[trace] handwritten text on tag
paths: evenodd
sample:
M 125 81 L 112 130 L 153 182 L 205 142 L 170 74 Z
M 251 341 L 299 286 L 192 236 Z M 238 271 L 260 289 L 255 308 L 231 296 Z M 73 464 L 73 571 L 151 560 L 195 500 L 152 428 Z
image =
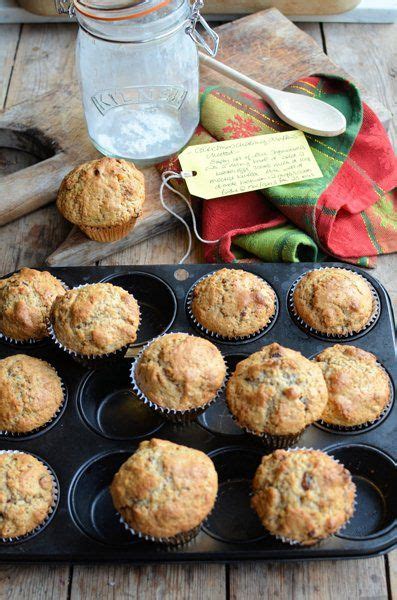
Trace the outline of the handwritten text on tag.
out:
M 205 199 L 209 199 L 241 193 L 306 180 L 323 177 L 321 171 L 312 153 L 305 136 L 301 131 L 294 130 L 285 132 L 199 145 L 189 147 L 180 154 L 179 159 L 183 171 L 195 171 L 196 175 L 185 180 L 191 194 Z

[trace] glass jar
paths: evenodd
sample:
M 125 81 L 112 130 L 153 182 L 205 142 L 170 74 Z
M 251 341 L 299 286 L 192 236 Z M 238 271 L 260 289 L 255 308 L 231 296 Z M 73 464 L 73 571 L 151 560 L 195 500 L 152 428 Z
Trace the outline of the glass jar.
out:
M 69 2 L 65 0 L 57 0 L 58 9 L 66 9 L 76 15 L 79 25 L 76 58 L 78 74 L 88 132 L 94 146 L 104 155 L 132 160 L 138 165 L 143 166 L 159 162 L 179 151 L 190 139 L 199 121 L 199 72 L 197 44 L 214 56 L 218 46 L 218 37 L 209 27 L 199 12 L 204 0 L 196 0 L 193 4 L 188 0 L 89 0 Z M 208 46 L 204 38 L 196 28 L 200 23 L 212 40 L 212 47 Z

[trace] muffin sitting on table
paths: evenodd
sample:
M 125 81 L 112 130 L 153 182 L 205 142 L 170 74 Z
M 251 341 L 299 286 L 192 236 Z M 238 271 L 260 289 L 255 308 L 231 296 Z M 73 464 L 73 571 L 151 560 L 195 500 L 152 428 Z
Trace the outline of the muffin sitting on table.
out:
M 47 336 L 46 321 L 49 315 L 54 300 L 65 293 L 65 286 L 56 278 L 46 271 L 40 271 L 28 268 L 22 268 L 21 270 L 6 278 L 0 280 L 0 333 L 12 341 L 23 342 L 40 340 Z
M 75 168 L 64 178 L 58 193 L 57 206 L 62 215 L 68 220 L 76 225 L 91 239 L 100 242 L 110 242 L 118 240 L 126 236 L 133 228 L 138 218 L 141 214 L 145 196 L 145 186 L 143 174 L 130 162 L 120 159 L 104 157 L 83 164 Z

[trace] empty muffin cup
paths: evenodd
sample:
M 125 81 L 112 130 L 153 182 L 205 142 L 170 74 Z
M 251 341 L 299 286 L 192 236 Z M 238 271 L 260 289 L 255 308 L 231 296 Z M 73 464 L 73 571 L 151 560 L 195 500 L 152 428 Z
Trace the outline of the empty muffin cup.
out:
M 355 540 L 373 539 L 385 534 L 393 528 L 397 519 L 397 468 L 395 462 L 384 452 L 372 446 L 365 444 L 344 444 L 327 447 L 325 451 L 346 467 L 350 472 L 356 488 L 356 511 L 344 528 L 335 535 L 339 537 Z

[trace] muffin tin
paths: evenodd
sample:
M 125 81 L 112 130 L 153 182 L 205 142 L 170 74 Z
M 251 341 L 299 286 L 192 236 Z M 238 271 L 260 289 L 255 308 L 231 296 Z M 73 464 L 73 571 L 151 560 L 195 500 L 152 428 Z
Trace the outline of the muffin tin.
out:
M 56 368 L 66 387 L 67 399 L 59 417 L 47 427 L 27 436 L 0 436 L 0 450 L 16 450 L 30 452 L 49 464 L 59 480 L 58 506 L 45 528 L 20 542 L 0 544 L 0 559 L 6 562 L 60 561 L 97 562 L 101 561 L 142 563 L 203 561 L 282 560 L 359 557 L 381 554 L 397 545 L 397 409 L 394 402 L 388 412 L 375 425 L 353 432 L 332 431 L 317 424 L 308 428 L 297 445 L 327 450 L 351 471 L 358 490 L 357 512 L 342 533 L 312 547 L 290 546 L 268 535 L 250 506 L 250 481 L 266 449 L 261 442 L 248 437 L 234 423 L 221 397 L 192 424 L 178 425 L 165 421 L 134 398 L 129 379 L 129 368 L 133 359 L 145 342 L 167 331 L 178 331 L 201 335 L 187 316 L 186 300 L 193 285 L 202 276 L 224 266 L 245 269 L 263 277 L 275 290 L 278 300 L 278 314 L 271 326 L 260 335 L 242 342 L 213 340 L 224 354 L 231 372 L 238 361 L 273 341 L 300 351 L 307 357 L 312 357 L 336 341 L 319 339 L 297 326 L 288 309 L 288 291 L 299 276 L 313 268 L 313 264 L 246 264 L 242 265 L 134 266 L 66 268 L 47 269 L 71 287 L 92 282 L 106 281 L 119 285 L 134 294 L 141 307 L 142 321 L 137 340 L 125 359 L 117 364 L 90 370 L 77 363 L 49 341 L 36 344 L 14 344 L 0 340 L 0 358 L 16 353 L 25 353 L 47 360 Z M 155 436 L 200 449 L 212 457 L 219 476 L 219 493 L 215 507 L 196 538 L 187 545 L 171 548 L 135 539 L 121 525 L 112 504 L 108 488 L 114 474 L 142 440 Z M 386 291 L 376 279 L 358 269 L 335 263 L 327 265 L 353 269 L 368 279 L 379 296 L 381 310 L 377 322 L 361 334 L 336 342 L 351 343 L 374 353 L 390 375 L 394 390 L 397 378 L 394 320 L 390 301 Z

